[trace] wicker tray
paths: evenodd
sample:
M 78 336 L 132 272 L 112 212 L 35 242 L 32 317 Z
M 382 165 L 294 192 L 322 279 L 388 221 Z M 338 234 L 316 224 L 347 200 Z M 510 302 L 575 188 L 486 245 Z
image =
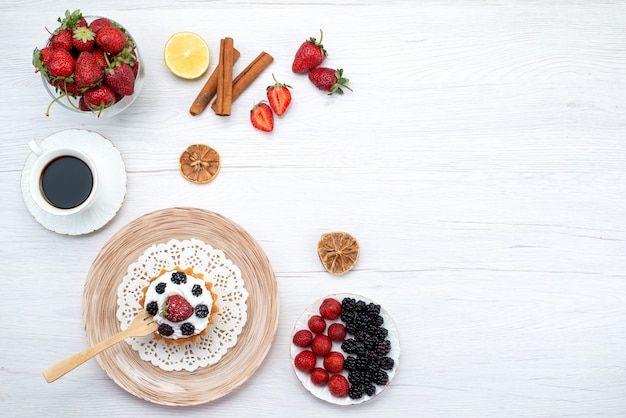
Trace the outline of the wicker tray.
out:
M 193 208 L 171 208 L 153 212 L 134 220 L 119 231 L 107 242 L 94 261 L 88 274 L 83 297 L 83 318 L 89 343 L 94 344 L 119 331 L 120 325 L 116 317 L 118 287 L 128 267 L 152 244 L 175 239 L 179 240 L 196 238 L 222 250 L 229 259 L 241 269 L 245 287 L 249 294 L 247 302 L 248 318 L 235 346 L 230 349 L 218 363 L 191 372 L 183 371 L 165 371 L 140 358 L 137 352 L 124 342 L 110 348 L 99 355 L 97 361 L 112 380 L 131 394 L 154 403 L 165 405 L 194 405 L 208 402 L 224 396 L 245 382 L 256 370 L 267 355 L 277 329 L 279 310 L 278 292 L 274 274 L 266 256 L 258 244 L 240 227 L 222 216 L 212 212 Z

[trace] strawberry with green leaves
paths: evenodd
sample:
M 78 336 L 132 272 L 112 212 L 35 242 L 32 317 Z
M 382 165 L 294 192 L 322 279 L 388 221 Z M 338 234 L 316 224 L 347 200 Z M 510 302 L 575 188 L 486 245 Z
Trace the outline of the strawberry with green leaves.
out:
M 334 69 L 323 67 L 319 67 L 312 70 L 311 71 L 308 76 L 312 83 L 321 90 L 328 92 L 329 96 L 335 93 L 342 95 L 344 93 L 342 88 L 345 88 L 351 91 L 353 90 L 346 84 L 350 81 L 343 76 L 343 69 Z
M 272 109 L 268 104 L 262 101 L 253 106 L 252 110 L 250 112 L 250 119 L 253 126 L 258 129 L 265 132 L 270 132 L 273 130 L 274 124 Z
M 113 105 L 116 101 L 115 93 L 108 87 L 105 85 L 101 84 L 93 88 L 86 90 L 83 95 L 86 107 L 91 110 L 98 111 L 100 114 L 104 109 Z
M 79 51 L 87 51 L 89 52 L 93 50 L 95 45 L 95 34 L 89 27 L 85 26 L 81 26 L 74 29 L 72 35 L 72 43 L 74 48 Z
M 320 40 L 318 41 L 312 37 L 301 44 L 295 55 L 292 65 L 292 71 L 295 73 L 299 73 L 303 74 L 308 72 L 322 63 L 327 58 L 327 53 L 322 44 L 323 33 L 320 29 Z
M 275 84 L 267 87 L 266 92 L 267 97 L 270 105 L 272 109 L 277 116 L 282 116 L 285 112 L 290 104 L 292 99 L 291 94 L 289 90 L 291 86 L 278 82 L 273 73 L 272 76 L 274 78 Z
M 124 96 L 130 95 L 134 94 L 135 76 L 131 67 L 124 62 L 117 62 L 114 64 L 107 68 L 104 73 L 104 81 L 114 92 Z

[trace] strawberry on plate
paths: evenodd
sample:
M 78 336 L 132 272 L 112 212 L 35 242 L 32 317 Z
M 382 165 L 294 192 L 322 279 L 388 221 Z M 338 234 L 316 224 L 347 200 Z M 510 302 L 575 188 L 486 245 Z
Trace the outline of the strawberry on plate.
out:
M 304 372 L 311 372 L 315 368 L 317 359 L 316 355 L 312 351 L 308 350 L 304 350 L 297 354 L 294 359 L 294 364 L 296 368 Z

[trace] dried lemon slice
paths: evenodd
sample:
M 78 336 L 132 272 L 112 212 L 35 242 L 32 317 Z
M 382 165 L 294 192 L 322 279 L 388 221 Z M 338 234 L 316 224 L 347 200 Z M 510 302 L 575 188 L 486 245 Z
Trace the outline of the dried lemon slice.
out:
M 351 270 L 358 260 L 359 254 L 359 245 L 356 239 L 348 233 L 342 232 L 330 232 L 322 235 L 318 243 L 318 253 L 321 261 L 326 270 L 332 274 L 341 275 Z
M 207 183 L 214 179 L 217 175 L 220 169 L 220 157 L 217 151 L 207 145 L 201 144 L 195 144 L 189 146 L 180 156 L 179 160 L 180 172 L 189 181 L 202 184 Z
M 192 32 L 177 32 L 170 37 L 167 41 L 164 48 L 164 61 L 167 68 L 174 74 L 179 77 L 187 79 L 196 79 L 202 76 L 207 70 L 209 66 L 210 58 L 209 48 L 204 39 L 197 34 Z

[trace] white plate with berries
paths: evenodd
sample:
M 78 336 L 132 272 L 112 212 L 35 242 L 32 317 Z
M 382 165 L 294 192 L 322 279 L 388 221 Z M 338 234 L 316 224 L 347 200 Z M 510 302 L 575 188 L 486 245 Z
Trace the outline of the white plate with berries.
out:
M 307 308 L 295 323 L 290 346 L 290 353 L 294 371 L 305 388 L 319 399 L 338 405 L 351 405 L 363 403 L 374 398 L 388 387 L 396 372 L 398 366 L 400 353 L 399 337 L 395 324 L 387 311 L 375 302 L 365 297 L 349 293 L 342 293 L 322 297 Z

